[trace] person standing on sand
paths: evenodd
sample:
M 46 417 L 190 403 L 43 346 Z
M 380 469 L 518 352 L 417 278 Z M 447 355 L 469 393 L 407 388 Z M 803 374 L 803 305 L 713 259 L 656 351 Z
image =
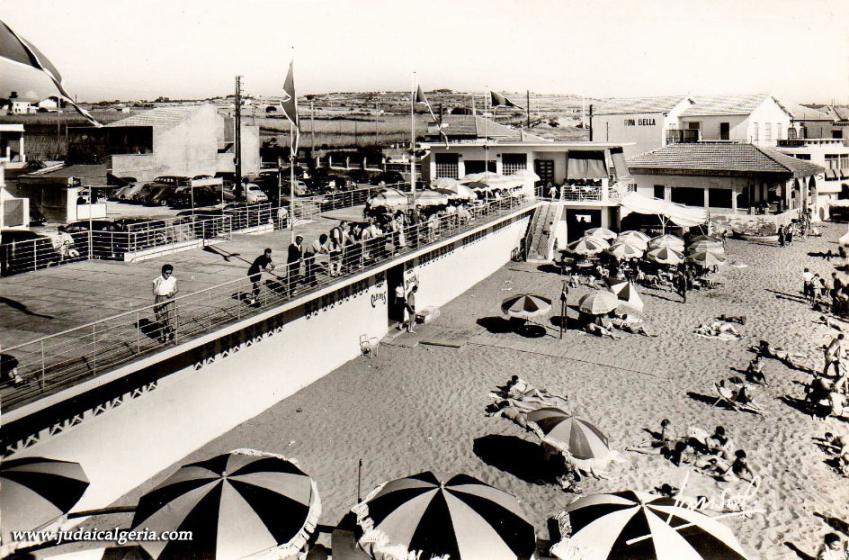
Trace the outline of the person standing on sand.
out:
M 846 543 L 841 543 L 841 539 L 838 534 L 833 532 L 825 535 L 823 542 L 823 544 L 817 554 L 816 560 L 845 560 L 849 559 L 849 550 Z
M 417 285 L 414 284 L 406 298 L 405 305 L 407 312 L 409 316 L 407 320 L 407 333 L 415 333 L 414 327 L 416 320 L 416 294 L 418 289 Z
M 682 303 L 686 303 L 687 299 L 688 279 L 683 269 L 679 268 L 678 272 L 676 276 L 676 286 L 678 295 L 682 298 Z
M 803 294 L 806 299 L 811 299 L 811 295 L 813 287 L 813 279 L 815 275 L 806 267 L 803 272 L 802 276 L 803 282 Z
M 777 234 L 778 236 L 778 241 L 780 246 L 783 247 L 786 245 L 785 231 L 783 226 L 779 226 Z
M 823 377 L 827 376 L 830 366 L 834 365 L 835 376 L 840 378 L 840 362 L 843 356 L 843 349 L 842 345 L 844 338 L 844 334 L 840 333 L 825 347 L 824 352 L 825 365 L 822 373 Z

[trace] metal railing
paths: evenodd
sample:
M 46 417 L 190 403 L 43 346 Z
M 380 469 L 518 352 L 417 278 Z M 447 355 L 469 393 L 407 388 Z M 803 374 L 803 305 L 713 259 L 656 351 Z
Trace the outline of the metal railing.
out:
M 74 243 L 60 247 L 54 239 L 46 237 L 0 245 L 0 275 L 4 276 L 33 271 L 63 264 L 89 259 L 89 238 L 87 232 L 70 234 Z
M 519 197 L 500 199 L 453 214 L 412 225 L 365 240 L 351 241 L 339 250 L 312 256 L 306 252 L 302 261 L 291 266 L 280 265 L 270 273 L 263 273 L 260 278 L 241 278 L 174 298 L 166 309 L 154 304 L 1 350 L 3 371 L 0 393 L 5 409 L 10 410 L 54 392 L 67 388 L 169 347 L 160 340 L 162 336 L 173 334 L 173 343 L 182 343 L 210 332 L 218 328 L 280 305 L 304 294 L 325 287 L 391 259 L 478 225 L 484 218 L 501 216 L 522 206 L 526 203 Z M 19 381 L 16 386 L 12 381 L 16 376 Z

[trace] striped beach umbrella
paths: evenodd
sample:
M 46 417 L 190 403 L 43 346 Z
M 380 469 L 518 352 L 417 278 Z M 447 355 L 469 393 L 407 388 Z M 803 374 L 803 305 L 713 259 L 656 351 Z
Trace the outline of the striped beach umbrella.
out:
M 618 242 L 613 244 L 607 252 L 611 255 L 621 260 L 639 258 L 643 256 L 645 250 L 643 250 L 629 242 Z
M 435 191 L 446 195 L 450 199 L 456 199 L 473 200 L 477 198 L 475 192 L 465 185 L 457 183 L 456 185 L 447 187 L 434 187 Z
M 578 310 L 583 313 L 590 315 L 603 315 L 615 310 L 619 303 L 618 297 L 609 291 L 603 290 L 595 290 L 581 297 L 578 302 Z
M 659 264 L 668 265 L 677 265 L 684 261 L 684 255 L 681 253 L 669 247 L 663 247 L 651 250 L 646 255 L 648 259 Z
M 436 179 L 431 182 L 431 187 L 434 189 L 450 189 L 455 187 L 460 184 L 459 180 L 457 179 L 445 177 L 441 177 Z
M 611 452 L 607 436 L 598 428 L 588 421 L 572 415 L 568 412 L 556 407 L 545 407 L 527 413 L 527 420 L 529 424 L 534 423 L 539 429 L 544 442 L 565 450 L 573 457 L 580 460 L 604 459 L 610 456 Z
M 584 236 L 566 246 L 566 251 L 581 256 L 588 256 L 600 254 L 610 247 L 609 243 L 602 238 L 589 236 Z
M 433 190 L 423 190 L 425 191 L 420 191 L 415 194 L 415 204 L 418 206 L 442 206 L 447 205 L 449 199 L 447 195 Z
M 703 252 L 692 253 L 687 258 L 688 261 L 703 267 L 707 268 L 720 265 L 725 263 L 727 259 L 724 255 L 710 251 L 701 251 Z
M 383 483 L 369 494 L 364 501 L 353 508 L 362 534 L 358 543 L 375 558 L 419 558 L 423 560 L 446 558 L 453 560 L 513 560 L 530 558 L 535 549 L 534 529 L 522 512 L 517 500 L 510 495 L 463 473 L 442 484 L 431 471 Z
M 23 531 L 36 529 L 57 519 L 69 511 L 80 499 L 88 487 L 89 482 L 80 464 L 73 462 L 56 460 L 42 457 L 27 457 L 18 459 L 5 460 L 0 463 L 0 506 L 2 510 L 0 517 L 0 525 L 3 542 L 10 542 L 12 531 Z
M 586 230 L 585 235 L 593 237 L 598 237 L 606 240 L 611 241 L 616 239 L 618 235 L 617 233 L 607 228 L 601 227 L 597 227 Z
M 616 295 L 619 300 L 633 309 L 638 312 L 642 312 L 644 308 L 644 304 L 635 284 L 632 282 L 617 282 L 609 285 L 609 290 Z
M 685 242 L 682 238 L 669 234 L 664 234 L 651 239 L 649 242 L 649 248 L 652 249 L 667 247 L 682 253 L 685 249 Z
M 619 237 L 632 237 L 640 239 L 647 243 L 652 238 L 643 232 L 636 230 L 626 230 L 619 233 Z
M 721 242 L 706 240 L 701 240 L 689 244 L 687 248 L 687 252 L 690 253 L 703 252 L 708 251 L 720 253 L 724 253 L 725 250 Z
M 502 313 L 511 317 L 526 319 L 547 314 L 551 309 L 551 300 L 540 296 L 529 294 L 517 294 L 506 299 L 502 302 L 501 307 Z
M 371 207 L 376 208 L 380 207 L 387 208 L 394 208 L 406 206 L 408 201 L 406 196 L 396 189 L 390 188 L 384 188 L 372 197 L 368 199 L 368 203 Z
M 181 559 L 185 558 L 236 559 L 259 553 L 273 553 L 285 558 L 300 551 L 315 528 L 321 511 L 320 501 L 314 481 L 289 460 L 281 456 L 246 449 L 238 450 L 184 466 L 153 490 L 140 498 L 132 523 L 132 528 L 158 531 L 192 531 L 192 540 L 151 541 L 139 543 L 153 559 Z
M 608 494 L 596 494 L 578 499 L 566 508 L 572 529 L 572 536 L 552 547 L 551 552 L 560 559 L 604 560 L 746 560 L 746 554 L 730 529 L 705 514 L 684 507 L 674 499 L 640 492 L 625 491 Z
M 646 235 L 635 231 L 628 231 L 619 234 L 617 238 L 617 242 L 627 243 L 644 251 L 648 249 L 648 239 Z

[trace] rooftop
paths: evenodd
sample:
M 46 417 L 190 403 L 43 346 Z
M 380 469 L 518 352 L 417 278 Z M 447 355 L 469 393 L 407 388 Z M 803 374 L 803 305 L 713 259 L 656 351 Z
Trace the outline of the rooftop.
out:
M 719 174 L 745 175 L 766 173 L 791 175 L 795 177 L 815 175 L 824 171 L 822 167 L 780 153 L 774 150 L 750 144 L 726 143 L 682 143 L 668 146 L 637 156 L 627 162 L 632 173 L 654 171 L 673 172 L 678 171 L 683 173 L 704 175 Z
M 133 115 L 127 118 L 116 121 L 105 125 L 105 127 L 158 127 L 169 128 L 178 124 L 186 119 L 193 113 L 201 109 L 203 105 L 197 106 L 179 106 L 159 107 Z
M 503 125 L 487 118 L 475 115 L 445 115 L 442 119 L 443 131 L 450 140 L 459 137 L 490 138 L 501 143 L 503 139 L 520 141 L 524 140 L 544 142 L 544 139 L 530 133 Z M 438 135 L 435 122 L 429 122 L 428 136 L 434 136 Z
M 770 97 L 769 94 L 734 95 L 692 96 L 694 104 L 683 111 L 682 116 L 738 115 L 748 115 Z
M 644 97 L 628 98 L 613 98 L 604 100 L 593 108 L 593 115 L 608 115 L 642 113 L 668 113 L 681 103 L 689 98 L 678 94 L 673 96 Z
M 822 121 L 833 122 L 834 117 L 822 111 L 809 107 L 794 103 L 776 100 L 783 109 L 790 115 L 793 120 L 802 121 Z

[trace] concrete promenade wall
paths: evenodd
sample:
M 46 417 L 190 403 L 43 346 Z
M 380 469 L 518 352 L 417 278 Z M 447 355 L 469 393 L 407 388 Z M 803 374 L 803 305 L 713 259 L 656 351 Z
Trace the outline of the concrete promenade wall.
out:
M 39 456 L 80 462 L 92 483 L 75 511 L 104 507 L 206 443 L 237 426 L 360 355 L 360 337 L 381 338 L 389 331 L 387 303 L 391 300 L 384 270 L 380 269 L 367 278 L 283 312 L 258 325 L 254 325 L 237 333 L 239 343 L 223 342 L 196 362 L 184 362 L 180 370 L 156 379 L 155 388 L 97 415 L 87 415 L 83 421 L 10 457 Z M 527 229 L 529 214 L 523 213 L 438 248 L 407 263 L 408 276 L 417 275 L 420 285 L 419 306 L 444 305 L 505 264 Z

